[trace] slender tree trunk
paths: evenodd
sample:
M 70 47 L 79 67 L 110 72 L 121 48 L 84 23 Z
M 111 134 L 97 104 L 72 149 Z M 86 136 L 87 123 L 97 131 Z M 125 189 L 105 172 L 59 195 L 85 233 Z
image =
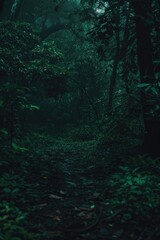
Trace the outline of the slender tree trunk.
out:
M 119 21 L 120 15 L 119 10 L 117 10 L 115 14 L 113 6 L 111 8 L 114 19 L 118 19 L 116 21 L 116 48 L 115 52 L 114 63 L 112 72 L 110 82 L 109 91 L 108 108 L 110 114 L 112 114 L 112 110 L 113 110 L 112 108 L 114 92 L 116 86 L 117 72 L 120 59 L 120 38 L 119 25 L 120 19 Z
M 129 22 L 130 18 L 131 4 L 129 4 L 128 12 L 127 16 L 126 21 L 122 45 L 120 45 L 120 34 L 119 30 L 117 30 L 116 35 L 116 51 L 114 60 L 114 64 L 111 77 L 109 91 L 109 111 L 112 112 L 112 105 L 114 92 L 116 84 L 117 72 L 118 66 L 121 59 L 123 59 L 124 64 L 123 65 L 123 80 L 125 81 L 126 87 L 127 89 L 128 85 L 127 87 L 128 82 L 127 81 L 128 75 L 128 71 L 127 67 L 128 63 L 128 59 L 126 57 L 126 53 L 128 48 L 129 34 Z M 119 29 L 119 24 L 120 12 L 116 12 L 115 16 L 117 20 L 117 27 L 115 28 Z M 114 14 L 114 12 L 112 9 L 112 13 Z
M 12 5 L 10 19 L 13 20 L 17 20 L 17 19 L 19 16 L 22 5 L 24 0 L 14 0 L 13 4 Z
M 119 63 L 119 47 L 118 45 L 116 51 L 115 55 L 113 68 L 111 77 L 110 81 L 109 92 L 109 98 L 108 103 L 109 113 L 112 113 L 113 108 L 112 110 L 113 99 L 115 87 L 116 85 L 117 71 Z
M 129 60 L 130 60 L 128 55 L 129 39 L 130 31 L 129 24 L 130 20 L 131 6 L 131 2 L 129 5 L 128 13 L 126 18 L 126 22 L 124 31 L 123 40 L 121 51 L 121 58 L 122 56 L 123 65 L 122 78 L 125 84 L 125 89 L 127 94 L 130 94 L 129 83 L 128 84 L 129 68 Z
M 3 12 L 4 4 L 5 0 L 0 0 L 0 12 Z
M 152 54 L 151 32 L 151 28 L 148 22 L 151 11 L 151 0 L 136 0 L 135 2 L 134 0 L 135 18 L 136 26 L 137 44 L 137 48 L 138 66 L 139 66 L 141 82 L 144 83 L 154 83 L 155 79 L 154 72 Z M 144 119 L 145 130 L 146 130 L 144 137 L 143 150 L 144 152 L 149 154 L 152 156 L 160 156 L 160 121 L 148 115 L 152 107 L 149 103 L 148 101 L 150 97 L 144 91 L 141 95 L 142 103 L 142 108 Z
M 89 95 L 86 89 L 85 88 L 84 86 L 83 90 L 86 97 L 87 98 L 90 105 L 92 109 L 96 119 L 97 121 L 99 119 L 99 115 L 96 107 L 93 101 Z

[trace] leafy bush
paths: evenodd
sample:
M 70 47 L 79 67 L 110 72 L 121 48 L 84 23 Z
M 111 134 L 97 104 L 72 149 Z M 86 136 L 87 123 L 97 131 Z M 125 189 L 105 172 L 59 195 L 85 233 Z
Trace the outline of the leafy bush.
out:
M 139 168 L 131 169 L 128 167 L 120 167 L 120 172 L 113 174 L 109 182 L 110 187 L 112 192 L 112 198 L 111 203 L 113 207 L 117 207 L 121 208 L 124 207 L 127 211 L 129 219 L 122 219 L 122 221 L 132 220 L 140 221 L 144 222 L 151 219 L 153 214 L 155 214 L 155 219 L 160 213 L 159 211 L 160 207 L 160 198 L 159 200 L 160 192 L 160 188 L 159 177 L 153 175 L 153 173 L 144 171 Z
M 44 97 L 44 93 L 50 97 L 56 97 L 65 92 L 66 86 L 66 69 L 63 63 L 63 55 L 56 47 L 53 41 L 47 42 L 41 42 L 37 33 L 30 24 L 7 21 L 1 21 L 0 24 L 0 80 L 1 84 L 0 91 L 0 123 L 1 137 L 7 139 L 12 143 L 13 139 L 19 135 L 19 126 L 23 124 L 26 112 L 32 110 L 39 110 L 38 106 L 32 104 L 33 99 L 36 91 L 40 91 L 40 97 Z
M 66 89 L 66 80 L 67 70 L 64 66 L 63 58 L 63 54 L 56 48 L 54 41 L 51 41 L 47 42 L 43 42 L 36 45 L 31 54 L 31 61 L 29 65 L 28 66 L 28 70 L 31 78 L 34 79 L 39 82 L 40 81 L 42 82 L 45 88 L 46 93 L 48 97 L 56 97 L 60 95 L 61 94 L 65 93 Z
M 148 114 L 150 116 L 148 117 L 153 117 L 159 119 L 160 117 L 160 81 L 158 81 L 153 84 L 149 83 L 142 83 L 137 86 L 141 89 L 142 93 L 143 91 L 143 95 L 144 93 L 148 99 L 147 100 L 148 104 L 152 107 L 151 108 Z
M 1 201 L 0 204 L 0 239 L 3 240 L 13 240 L 30 239 L 34 239 L 34 234 L 28 232 L 25 228 L 25 227 L 27 223 L 27 216 L 28 214 L 24 210 L 19 207 L 27 202 L 25 202 L 25 197 L 22 195 L 22 191 L 25 187 L 24 180 L 22 176 L 12 175 L 14 174 L 6 174 L 8 173 L 1 175 L 0 182 Z
M 63 62 L 63 56 L 61 52 L 57 49 L 53 41 L 47 42 L 41 42 L 39 38 L 38 33 L 34 30 L 30 24 L 26 23 L 21 23 L 6 21 L 2 21 L 0 24 L 0 53 L 1 57 L 0 62 L 1 62 L 0 73 L 2 78 L 1 80 L 5 85 L 5 87 L 20 87 L 21 91 L 25 87 L 31 87 L 31 83 L 42 80 L 51 79 L 50 85 L 53 82 L 55 86 L 55 90 L 53 89 L 58 95 L 58 88 L 56 87 L 62 80 L 61 78 L 65 76 L 66 72 L 66 68 L 61 64 L 59 64 Z M 64 85 L 66 83 L 63 81 Z M 43 83 L 46 85 L 46 82 Z M 1 104 L 2 106 L 2 99 Z
M 96 136 L 96 134 L 97 130 L 92 127 L 88 125 L 83 125 L 85 126 L 82 126 L 72 131 L 71 136 L 73 139 L 78 140 L 86 141 L 93 140 Z

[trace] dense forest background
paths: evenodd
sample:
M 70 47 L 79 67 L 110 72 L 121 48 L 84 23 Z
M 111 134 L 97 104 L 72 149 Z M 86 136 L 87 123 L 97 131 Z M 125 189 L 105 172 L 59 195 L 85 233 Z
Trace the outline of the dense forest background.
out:
M 85 239 L 156 240 L 160 239 L 160 180 L 159 176 L 160 168 L 160 20 L 160 0 L 108 0 L 0 0 L 0 240 L 31 240 L 52 239 L 56 240 Z

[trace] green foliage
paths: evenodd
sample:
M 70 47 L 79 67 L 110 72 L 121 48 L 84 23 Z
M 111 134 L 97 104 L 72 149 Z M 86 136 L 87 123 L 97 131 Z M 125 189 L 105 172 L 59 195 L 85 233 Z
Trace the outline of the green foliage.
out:
M 44 85 L 47 95 L 47 96 L 52 97 L 56 97 L 61 94 L 65 93 L 66 89 L 66 80 L 67 70 L 65 66 L 64 65 L 63 56 L 61 52 L 56 48 L 54 41 L 51 41 L 47 42 L 43 42 L 37 45 L 33 50 L 31 54 L 32 54 L 32 59 L 29 66 L 29 71 L 31 75 L 32 79 L 35 79 L 39 81 L 41 80 Z
M 128 152 L 142 136 L 143 129 L 140 114 L 140 98 L 136 92 L 139 76 L 137 67 L 135 41 L 135 26 L 133 14 L 133 9 L 129 12 L 129 1 L 120 3 L 116 0 L 110 2 L 93 0 L 79 1 L 83 6 L 83 16 L 78 17 L 77 12 L 80 8 L 69 8 L 73 1 L 36 1 L 32 3 L 24 3 L 20 18 L 24 19 L 29 18 L 31 23 L 38 18 L 37 13 L 42 17 L 41 31 L 47 30 L 47 26 L 60 26 L 65 30 L 59 31 L 45 41 L 41 41 L 39 34 L 30 24 L 17 22 L 5 21 L 0 21 L 0 167 L 0 240 L 34 240 L 57 238 L 63 239 L 64 225 L 68 225 L 67 220 L 75 219 L 70 214 L 71 210 L 75 211 L 77 220 L 84 217 L 85 226 L 89 226 L 89 232 L 83 237 L 90 238 L 90 221 L 92 226 L 92 218 L 98 221 L 96 233 L 100 230 L 100 238 L 116 238 L 117 226 L 120 226 L 121 230 L 127 226 L 127 236 L 123 233 L 122 239 L 140 239 L 143 226 L 150 227 L 147 233 L 155 229 L 159 221 L 160 209 L 159 159 L 152 159 L 146 156 L 129 157 Z M 160 103 L 160 82 L 153 84 L 143 83 L 138 86 L 148 97 L 153 109 L 150 114 L 159 118 Z M 21 137 L 25 132 L 25 119 L 31 123 L 30 131 L 25 139 Z M 113 90 L 113 96 L 111 109 L 107 109 L 108 94 Z M 96 207 L 102 209 L 102 220 L 97 214 Z M 117 209 L 118 213 L 115 218 L 109 216 Z M 153 55 L 159 54 L 155 43 Z M 110 228 L 113 233 L 111 237 L 107 236 Z M 88 203 L 95 208 L 87 210 Z M 85 208 L 78 208 L 83 201 Z M 24 6 L 30 6 L 30 12 L 26 10 Z M 67 93 L 57 100 L 67 89 Z M 88 41 L 90 36 L 95 43 Z M 34 14 L 31 9 L 36 6 Z M 84 22 L 80 21 L 80 17 L 84 18 Z M 157 7 L 153 6 L 157 14 Z M 151 32 L 157 40 L 156 34 Z M 63 53 L 55 46 L 59 46 Z M 150 24 L 155 24 L 153 20 Z M 128 225 L 132 226 L 129 230 Z
M 8 136 L 8 133 L 6 129 L 4 128 L 0 130 L 0 134 L 4 136 Z
M 21 193 L 26 185 L 22 176 L 15 175 L 15 174 L 6 173 L 0 176 L 0 182 L 1 201 L 0 206 L 0 239 L 5 240 L 15 240 L 28 239 L 32 239 L 34 238 L 34 234 L 29 233 L 25 228 L 25 226 L 27 222 L 27 215 L 28 215 L 25 210 L 24 210 L 19 206 L 25 204 L 25 200 L 22 194 Z
M 149 113 L 148 114 L 148 115 L 158 119 L 160 118 L 160 83 L 158 80 L 158 82 L 154 84 L 148 83 L 144 83 L 138 84 L 138 86 L 144 94 L 146 96 L 148 104 L 152 107 Z
M 156 172 L 156 166 L 159 166 L 157 161 L 156 165 L 156 161 L 146 156 L 140 156 L 136 158 L 134 157 L 129 157 L 127 166 L 120 166 L 117 172 L 112 175 L 108 183 L 110 188 L 111 194 L 111 203 L 112 207 L 120 208 L 124 208 L 124 211 L 128 213 L 126 218 L 125 213 L 121 220 L 123 222 L 132 221 L 133 223 L 142 222 L 144 223 L 152 218 L 153 213 L 158 217 L 160 206 L 160 201 L 159 197 L 160 193 L 160 189 L 159 178 Z M 156 221 L 156 217 L 154 220 Z
M 1 119 L 0 123 L 1 133 L 7 137 L 7 134 L 4 134 L 4 130 L 9 133 L 8 138 L 12 143 L 13 137 L 19 136 L 19 129 L 22 122 L 21 122 L 28 110 L 39 110 L 38 106 L 32 104 L 32 99 L 35 92 L 41 90 L 41 98 L 45 94 L 50 97 L 56 97 L 65 92 L 66 88 L 66 68 L 64 67 L 62 54 L 56 47 L 53 41 L 41 43 L 37 32 L 33 29 L 31 25 L 27 23 L 22 23 L 6 21 L 0 21 L 0 28 L 0 78 L 1 83 L 0 92 L 0 115 Z
M 101 132 L 99 135 L 97 143 L 98 144 L 98 148 L 102 149 L 107 150 L 108 147 L 113 146 L 113 148 L 115 144 L 118 144 L 119 149 L 121 149 L 131 147 L 135 147 L 134 139 L 137 138 L 137 141 L 143 135 L 144 131 L 143 123 L 141 117 L 135 117 L 128 115 L 128 113 L 120 115 L 122 114 L 120 112 L 119 116 L 117 113 L 111 117 L 108 115 L 105 120 L 103 124 Z M 129 143 L 128 139 L 130 139 Z M 119 154 L 121 153 L 116 152 Z
M 29 147 L 27 149 L 21 146 L 23 142 L 13 142 L 11 151 L 0 159 L 0 231 L 0 239 L 5 240 L 28 240 L 41 239 L 43 233 L 37 233 L 41 231 L 38 223 L 39 219 L 39 212 L 40 210 L 38 206 L 50 193 L 45 191 L 51 191 L 55 188 L 52 185 L 52 189 L 48 190 L 48 183 L 56 185 L 58 180 L 57 179 L 57 175 L 61 180 L 63 176 L 62 170 L 59 167 L 57 161 L 57 157 L 51 155 L 49 159 L 46 155 L 44 149 L 47 150 L 47 154 L 50 150 L 48 146 L 52 145 L 54 140 L 49 137 L 36 134 L 30 137 L 29 142 L 26 140 L 25 145 Z M 43 187 L 44 183 L 46 184 L 44 189 L 40 191 L 35 189 L 38 185 L 40 181 Z M 32 234 L 32 229 L 31 222 L 34 223 L 34 229 Z M 44 234 L 47 238 L 47 234 L 46 232 Z M 52 171 L 48 170 L 52 168 Z M 41 219 L 44 219 L 43 215 Z M 54 149 L 53 152 L 54 155 Z
M 37 32 L 33 30 L 30 24 L 24 23 L 6 22 L 2 21 L 0 24 L 0 42 L 1 66 L 0 70 L 3 78 L 2 80 L 8 83 L 8 77 L 12 79 L 9 80 L 10 87 L 14 86 L 18 87 L 20 86 L 27 87 L 31 83 L 35 82 L 36 79 L 40 80 L 51 79 L 51 77 L 53 82 L 55 77 L 56 86 L 60 80 L 62 75 L 64 76 L 66 72 L 63 66 L 60 65 L 60 63 L 63 59 L 62 53 L 57 49 L 53 41 L 41 43 Z M 3 102 L 1 99 L 1 106 Z M 59 75 L 61 77 L 58 79 Z
M 26 213 L 22 211 L 11 203 L 6 201 L 2 201 L 0 204 L 0 240 L 13 240 L 32 239 L 37 239 L 36 234 L 30 232 L 26 230 L 27 229 L 23 226 L 26 224 L 26 218 L 27 214 Z
M 22 153 L 27 151 L 27 148 L 20 146 L 14 142 L 12 142 L 12 149 L 14 153 Z
M 92 125 L 92 127 L 88 125 L 83 125 L 85 126 L 82 126 L 71 131 L 71 137 L 76 140 L 81 141 L 85 141 L 94 140 L 96 138 L 97 130 L 94 125 L 94 128 Z
M 28 54 L 34 47 L 39 41 L 38 35 L 36 33 L 32 28 L 30 24 L 24 23 L 18 23 L 7 21 L 1 21 L 0 24 L 0 40 L 1 68 L 0 70 L 5 72 L 6 75 L 14 74 L 15 75 L 22 74 L 26 72 L 25 68 L 25 64 L 27 59 L 29 60 L 30 55 Z
M 1 212 L 0 221 L 0 231 L 1 229 L 0 235 L 0 239 L 3 240 L 21 240 L 22 238 L 26 239 L 27 235 L 28 235 L 26 230 L 22 226 L 22 224 L 24 224 L 26 217 L 26 213 L 25 213 L 11 203 L 4 201 L 3 200 L 0 204 L 0 214 Z

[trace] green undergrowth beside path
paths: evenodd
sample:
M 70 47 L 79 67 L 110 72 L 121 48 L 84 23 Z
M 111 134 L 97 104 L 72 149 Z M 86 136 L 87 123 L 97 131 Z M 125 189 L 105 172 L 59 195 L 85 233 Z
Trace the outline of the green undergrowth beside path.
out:
M 30 240 L 53 239 L 57 240 L 80 239 L 110 239 L 131 240 L 150 239 L 158 240 L 160 237 L 160 177 L 159 179 L 160 166 L 159 159 L 153 159 L 145 155 L 130 155 L 126 152 L 127 146 L 122 148 L 123 142 L 119 143 L 119 149 L 114 142 L 103 151 L 99 141 L 97 142 L 93 135 L 87 138 L 84 136 L 87 130 L 83 131 L 78 129 L 68 137 L 64 136 L 59 138 L 37 133 L 32 133 L 22 142 L 16 142 L 13 146 L 10 152 L 2 152 L 0 164 L 0 240 Z M 120 147 L 123 151 L 119 151 Z

